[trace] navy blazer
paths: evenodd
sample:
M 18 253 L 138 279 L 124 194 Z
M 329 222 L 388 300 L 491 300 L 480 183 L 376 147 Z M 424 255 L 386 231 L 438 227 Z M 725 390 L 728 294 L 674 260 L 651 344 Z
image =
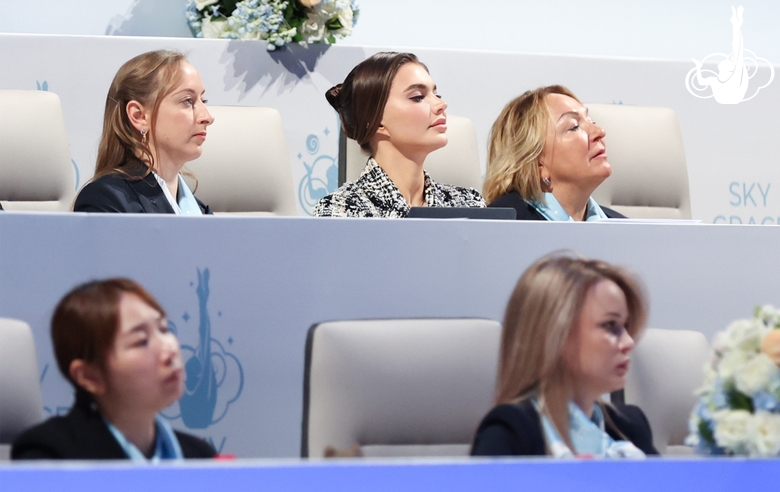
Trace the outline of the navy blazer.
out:
M 517 212 L 517 220 L 549 220 L 541 214 L 530 204 L 523 199 L 516 190 L 497 198 L 488 205 L 488 207 L 505 207 L 514 208 Z M 608 218 L 627 218 L 625 216 L 616 211 L 606 207 L 600 206 Z
M 530 400 L 526 399 L 517 404 L 504 404 L 496 407 L 488 413 L 479 426 L 472 447 L 471 454 L 475 456 L 522 456 L 547 454 L 546 443 L 543 433 L 540 416 Z M 615 440 L 627 439 L 648 455 L 658 455 L 652 441 L 652 433 L 648 420 L 639 407 L 631 405 L 618 405 L 605 405 L 607 416 L 606 432 Z
M 98 412 L 82 405 L 74 405 L 66 416 L 53 417 L 44 422 L 25 431 L 12 443 L 11 460 L 45 459 L 94 460 L 107 459 L 120 460 L 128 457 L 107 426 Z M 185 458 L 213 458 L 216 454 L 214 448 L 204 440 L 188 434 L 174 431 Z
M 158 182 L 151 173 L 144 175 L 147 169 L 146 165 L 137 160 L 130 160 L 119 168 L 129 175 L 116 172 L 103 176 L 89 183 L 79 192 L 74 205 L 74 211 L 79 212 L 149 213 L 175 213 Z M 196 198 L 197 203 L 203 214 L 212 214 L 209 207 Z

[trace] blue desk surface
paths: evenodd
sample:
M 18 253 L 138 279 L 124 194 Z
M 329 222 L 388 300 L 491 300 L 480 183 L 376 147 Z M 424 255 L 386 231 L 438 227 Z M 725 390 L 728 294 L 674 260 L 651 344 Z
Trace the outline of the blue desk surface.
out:
M 272 461 L 241 461 L 140 467 L 118 463 L 96 465 L 91 463 L 11 464 L 0 466 L 0 490 L 4 492 L 49 490 L 82 492 L 90 490 L 133 491 L 248 490 L 323 491 L 430 491 L 445 490 L 449 492 L 508 489 L 584 491 L 600 490 L 653 491 L 681 491 L 704 490 L 708 492 L 739 490 L 769 490 L 769 486 L 777 483 L 780 460 L 717 459 L 651 460 L 637 462 L 525 460 L 501 460 L 418 461 L 359 461 L 351 460 L 334 462 Z

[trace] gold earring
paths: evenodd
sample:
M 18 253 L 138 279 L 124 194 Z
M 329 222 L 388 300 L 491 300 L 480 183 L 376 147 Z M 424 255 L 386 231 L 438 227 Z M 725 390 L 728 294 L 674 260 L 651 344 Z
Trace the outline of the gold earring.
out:
M 145 128 L 140 130 L 141 137 L 142 143 L 143 144 L 145 145 L 147 142 L 147 128 L 146 130 Z

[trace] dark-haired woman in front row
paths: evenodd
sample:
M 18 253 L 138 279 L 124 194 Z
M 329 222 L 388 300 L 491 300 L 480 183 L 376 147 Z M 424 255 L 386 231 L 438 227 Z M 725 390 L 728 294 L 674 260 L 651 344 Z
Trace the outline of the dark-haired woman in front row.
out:
M 141 54 L 126 62 L 117 72 L 106 97 L 105 112 L 94 178 L 79 192 L 74 205 L 74 212 L 166 213 L 184 215 L 211 214 L 210 209 L 195 197 L 180 174 L 184 165 L 200 156 L 208 127 L 214 120 L 205 105 L 204 88 L 197 70 L 188 62 L 183 54 L 172 51 L 159 50 Z
M 162 459 L 209 458 L 216 456 L 214 448 L 202 439 L 175 431 L 158 413 L 182 397 L 184 376 L 179 344 L 174 334 L 168 330 L 165 311 L 147 291 L 133 281 L 120 278 L 80 285 L 64 297 L 57 306 L 52 319 L 51 334 L 58 368 L 75 389 L 75 403 L 67 415 L 53 418 L 24 432 L 12 445 L 11 459 L 70 459 L 77 460 L 100 459 L 130 459 L 137 462 L 157 461 Z
M 658 453 L 653 446 L 651 429 L 643 412 L 637 406 L 610 404 L 600 401 L 600 395 L 622 389 L 635 340 L 644 328 L 646 317 L 646 301 L 640 285 L 629 272 L 600 261 L 582 259 L 564 255 L 553 255 L 537 261 L 523 274 L 513 292 L 506 310 L 501 343 L 496 407 L 484 418 L 477 431 L 471 455 L 496 456 L 529 455 L 615 457 L 636 458 Z
M 406 217 L 411 207 L 421 206 L 440 207 L 484 207 L 485 203 L 477 190 L 437 183 L 422 169 L 428 153 L 447 145 L 447 131 L 446 102 L 437 94 L 437 88 L 426 67 L 411 53 L 380 52 L 363 61 L 352 70 L 343 83 L 335 86 L 326 93 L 327 99 L 339 114 L 344 132 L 371 155 L 362 174 L 356 181 L 345 184 L 336 191 L 320 200 L 312 214 L 316 216 L 378 217 Z

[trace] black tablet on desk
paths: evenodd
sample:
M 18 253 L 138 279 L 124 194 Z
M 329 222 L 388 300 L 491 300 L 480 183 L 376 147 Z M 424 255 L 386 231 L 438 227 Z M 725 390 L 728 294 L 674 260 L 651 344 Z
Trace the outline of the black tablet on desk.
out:
M 407 218 L 456 219 L 463 218 L 472 219 L 503 220 L 516 220 L 516 209 L 508 207 L 487 207 L 483 208 L 461 207 L 411 207 Z

